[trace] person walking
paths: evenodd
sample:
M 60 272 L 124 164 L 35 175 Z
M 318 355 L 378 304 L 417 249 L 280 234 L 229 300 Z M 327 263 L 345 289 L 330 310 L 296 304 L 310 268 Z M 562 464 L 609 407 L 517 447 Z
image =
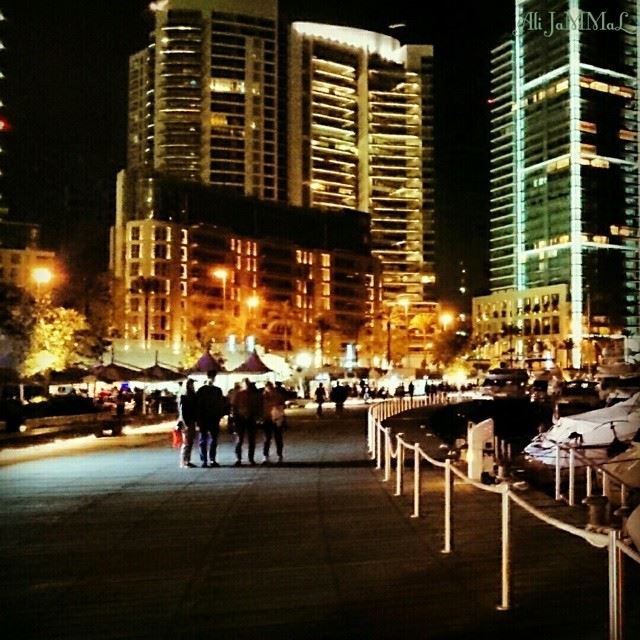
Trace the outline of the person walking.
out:
M 268 464 L 269 460 L 270 448 L 272 439 L 275 439 L 276 451 L 279 465 L 283 462 L 283 433 L 285 426 L 285 399 L 284 390 L 280 387 L 276 387 L 269 381 L 265 386 L 262 397 L 264 440 L 263 451 L 264 459 L 263 464 Z
M 235 393 L 233 399 L 232 411 L 234 418 L 234 425 L 236 441 L 235 451 L 236 457 L 235 465 L 239 467 L 242 463 L 242 451 L 245 435 L 247 436 L 248 446 L 248 459 L 250 464 L 256 464 L 254 457 L 255 453 L 257 421 L 262 418 L 261 394 L 257 389 L 254 383 L 247 378 L 243 382 L 242 388 Z
M 226 407 L 226 401 L 221 388 L 214 384 L 216 372 L 212 371 L 208 373 L 208 381 L 197 390 L 197 422 L 199 430 L 199 446 L 201 463 L 202 467 L 218 467 L 219 465 L 216 460 L 218 440 L 220 428 L 220 420 L 228 411 Z
M 315 392 L 315 396 L 317 407 L 316 414 L 318 418 L 322 417 L 322 406 L 326 399 L 326 391 L 324 387 L 322 382 L 320 382 Z
M 183 441 L 180 452 L 180 468 L 192 468 L 196 466 L 191 461 L 191 455 L 196 433 L 197 415 L 198 406 L 194 383 L 193 379 L 187 379 L 184 394 L 180 395 L 179 402 L 179 419 L 182 423 Z

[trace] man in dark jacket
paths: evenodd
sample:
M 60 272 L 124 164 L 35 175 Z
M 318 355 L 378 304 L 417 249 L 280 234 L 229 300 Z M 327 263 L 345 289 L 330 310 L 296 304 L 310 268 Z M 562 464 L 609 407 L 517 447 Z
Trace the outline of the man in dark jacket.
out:
M 247 378 L 243 382 L 242 388 L 234 394 L 232 408 L 236 438 L 236 445 L 235 449 L 236 457 L 236 466 L 240 466 L 242 459 L 242 450 L 245 434 L 247 435 L 248 443 L 248 459 L 251 465 L 256 464 L 254 459 L 256 440 L 256 429 L 258 420 L 262 418 L 262 398 L 261 394 L 257 389 L 254 383 Z
M 214 384 L 216 372 L 211 370 L 207 383 L 200 387 L 196 393 L 197 399 L 197 423 L 200 431 L 199 440 L 200 458 L 203 467 L 219 467 L 216 459 L 221 417 L 228 412 L 222 389 Z

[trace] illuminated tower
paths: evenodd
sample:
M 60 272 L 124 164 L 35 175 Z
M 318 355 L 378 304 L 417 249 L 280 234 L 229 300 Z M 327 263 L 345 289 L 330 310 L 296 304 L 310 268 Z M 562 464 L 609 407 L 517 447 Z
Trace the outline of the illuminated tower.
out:
M 289 45 L 288 138 L 289 199 L 293 204 L 329 209 L 355 208 L 370 213 L 373 251 L 382 261 L 383 296 L 391 302 L 402 296 L 417 302 L 422 301 L 435 282 L 433 256 L 433 204 L 432 47 L 428 45 L 404 45 L 389 36 L 362 30 L 331 25 L 297 22 L 292 25 Z
M 589 335 L 605 336 L 624 331 L 637 335 L 640 331 L 638 128 L 638 2 L 623 0 L 602 5 L 584 0 L 563 0 L 555 3 L 553 17 L 545 0 L 516 0 L 516 28 L 513 41 L 494 49 L 491 104 L 492 124 L 492 165 L 491 282 L 493 291 L 508 289 L 523 290 L 566 283 L 571 303 L 570 334 L 573 344 L 573 365 L 579 366 L 583 339 Z M 612 30 L 606 25 L 622 21 L 624 29 Z
M 265 199 L 276 199 L 277 165 L 276 107 L 277 103 L 277 67 L 276 62 L 277 0 L 170 0 L 151 4 L 155 12 L 155 26 L 149 48 L 130 57 L 128 169 L 148 168 L 182 180 L 197 181 Z
M 9 130 L 9 124 L 4 112 L 4 104 L 2 99 L 0 96 L 0 220 L 7 215 L 8 211 L 4 190 L 4 162 L 2 162 L 4 155 L 6 145 L 4 137 L 5 132 Z M 0 67 L 0 82 L 4 80 L 4 75 L 1 64 Z M 0 54 L 4 49 L 4 44 L 0 40 Z M 5 20 L 4 16 L 0 10 L 0 23 Z

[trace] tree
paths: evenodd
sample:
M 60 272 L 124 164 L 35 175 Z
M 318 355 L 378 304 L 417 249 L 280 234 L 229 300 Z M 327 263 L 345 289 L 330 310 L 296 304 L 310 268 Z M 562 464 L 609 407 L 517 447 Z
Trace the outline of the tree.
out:
M 304 329 L 299 310 L 294 308 L 288 300 L 283 302 L 271 303 L 268 307 L 266 313 L 266 328 L 265 337 L 269 346 L 276 346 L 281 348 L 286 354 L 304 344 Z
M 508 337 L 509 341 L 509 350 L 508 350 L 510 361 L 510 366 L 513 367 L 514 354 L 515 350 L 513 346 L 513 338 L 522 334 L 522 329 L 516 325 L 510 324 L 508 325 L 503 325 L 501 333 L 502 337 Z
M 426 354 L 430 351 L 429 344 L 429 338 L 433 339 L 434 334 L 437 327 L 437 319 L 435 313 L 431 313 L 421 312 L 412 317 L 409 324 L 410 328 L 419 332 L 422 337 L 423 346 L 422 347 L 425 359 L 426 359 Z
M 22 361 L 29 345 L 29 339 L 35 319 L 35 300 L 23 290 L 12 284 L 6 283 L 0 283 L 0 341 L 3 364 L 16 369 Z
M 88 355 L 85 350 L 86 342 L 84 338 L 89 328 L 85 317 L 74 309 L 68 309 L 61 307 L 54 307 L 44 301 L 38 305 L 35 322 L 32 330 L 26 355 L 21 368 L 22 374 L 28 377 L 38 374 L 42 374 L 46 377 L 51 371 L 60 371 L 84 361 Z
M 325 346 L 327 333 L 331 331 L 333 327 L 329 317 L 324 314 L 316 316 L 315 325 L 316 329 L 319 335 L 319 345 L 321 360 L 321 365 L 325 365 Z
M 444 366 L 449 366 L 462 354 L 467 351 L 470 345 L 470 336 L 450 330 L 438 333 L 433 342 L 433 356 L 435 361 Z
M 80 313 L 84 315 L 90 328 L 96 339 L 102 342 L 102 347 L 106 347 L 106 339 L 112 337 L 113 323 L 113 302 L 112 279 L 109 273 L 101 273 L 91 276 L 87 276 L 74 280 L 62 291 L 58 293 L 62 306 L 75 309 Z

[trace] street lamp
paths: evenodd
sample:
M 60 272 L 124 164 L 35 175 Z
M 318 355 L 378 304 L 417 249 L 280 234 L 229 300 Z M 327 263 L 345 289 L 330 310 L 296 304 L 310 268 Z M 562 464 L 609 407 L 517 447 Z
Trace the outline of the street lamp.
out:
M 222 268 L 218 268 L 213 271 L 213 276 L 221 280 L 222 282 L 223 296 L 223 311 L 226 311 L 226 292 L 228 273 L 226 269 Z
M 446 332 L 448 328 L 452 323 L 454 318 L 452 313 L 448 312 L 444 312 L 440 314 L 439 319 L 443 329 L 443 332 Z
M 405 323 L 406 339 L 407 365 L 408 367 L 409 359 L 410 346 L 409 342 L 410 336 L 409 329 L 408 312 L 410 305 L 410 300 L 407 298 L 402 298 L 398 300 L 398 304 L 404 309 L 404 317 Z
M 250 319 L 254 318 L 255 309 L 260 305 L 260 299 L 257 295 L 253 294 L 247 298 L 245 302 L 249 310 L 250 315 Z M 245 334 L 244 338 L 245 340 L 245 347 L 247 342 L 248 338 L 246 326 L 248 322 L 245 325 Z
M 41 287 L 50 284 L 53 278 L 53 274 L 51 269 L 47 267 L 34 267 L 31 272 L 31 277 L 34 282 L 36 286 L 36 295 L 39 299 Z

